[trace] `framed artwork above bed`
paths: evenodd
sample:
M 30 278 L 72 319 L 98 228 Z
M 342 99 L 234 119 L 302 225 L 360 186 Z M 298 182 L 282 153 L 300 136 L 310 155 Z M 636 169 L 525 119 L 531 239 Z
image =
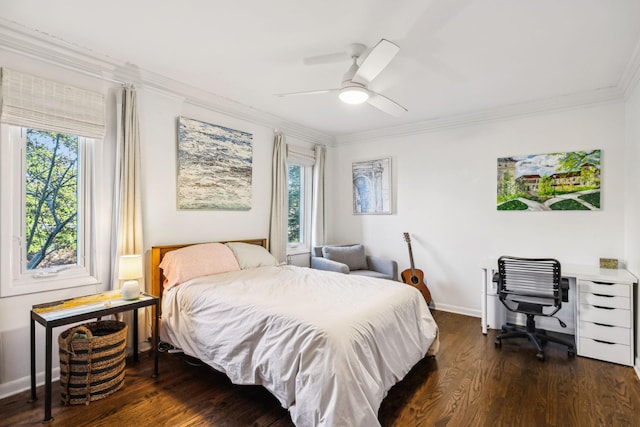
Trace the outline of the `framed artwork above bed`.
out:
M 252 134 L 180 116 L 178 120 L 177 209 L 234 210 L 251 210 L 252 192 Z

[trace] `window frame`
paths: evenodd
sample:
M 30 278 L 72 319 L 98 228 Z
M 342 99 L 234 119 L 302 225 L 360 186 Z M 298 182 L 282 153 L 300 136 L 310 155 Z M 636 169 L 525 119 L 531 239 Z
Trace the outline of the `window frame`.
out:
M 93 177 L 95 172 L 93 155 L 95 139 L 78 136 L 78 161 L 77 266 L 60 269 L 54 267 L 44 268 L 31 271 L 26 270 L 26 257 L 23 243 L 25 234 L 26 148 L 26 127 L 1 124 L 0 129 L 0 171 L 0 226 L 4 237 L 0 243 L 0 297 L 22 295 L 96 284 L 100 282 L 95 258 L 93 254 L 96 246 L 95 233 L 94 197 L 95 185 Z

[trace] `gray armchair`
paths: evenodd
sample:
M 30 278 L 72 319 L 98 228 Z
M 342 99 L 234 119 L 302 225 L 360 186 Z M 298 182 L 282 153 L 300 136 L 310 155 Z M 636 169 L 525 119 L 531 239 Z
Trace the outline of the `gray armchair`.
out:
M 351 245 L 329 245 L 313 247 L 311 258 L 311 268 L 350 274 L 360 275 L 393 280 L 397 280 L 398 274 L 397 262 L 393 260 L 385 258 L 365 255 L 364 247 L 360 244 L 355 244 Z

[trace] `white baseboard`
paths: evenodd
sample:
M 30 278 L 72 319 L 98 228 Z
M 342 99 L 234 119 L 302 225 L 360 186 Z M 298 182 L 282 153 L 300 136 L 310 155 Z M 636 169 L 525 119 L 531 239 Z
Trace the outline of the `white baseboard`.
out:
M 635 360 L 634 369 L 639 379 L 640 379 L 640 357 L 637 357 Z
M 476 310 L 470 309 L 467 307 L 463 307 L 446 304 L 432 302 L 430 307 L 438 310 L 450 312 L 458 314 L 467 315 L 467 316 L 481 318 L 481 310 Z
M 0 384 L 0 399 L 2 399 L 30 389 L 31 385 L 31 379 L 30 375 L 15 380 Z M 43 371 L 36 374 L 36 387 L 44 385 L 45 380 L 44 375 L 44 371 Z M 52 382 L 59 380 L 60 370 L 58 367 L 52 369 Z M 39 396 L 39 398 L 43 398 L 43 396 Z

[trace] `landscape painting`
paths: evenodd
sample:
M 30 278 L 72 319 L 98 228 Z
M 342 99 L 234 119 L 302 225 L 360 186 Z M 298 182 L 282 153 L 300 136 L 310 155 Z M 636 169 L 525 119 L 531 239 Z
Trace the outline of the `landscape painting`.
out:
M 353 195 L 353 212 L 356 214 L 391 214 L 391 158 L 381 159 L 352 163 Z
M 252 188 L 252 134 L 187 118 L 178 117 L 178 154 L 177 201 L 178 209 L 243 210 L 251 210 Z
M 557 153 L 506 157 L 497 159 L 497 210 L 507 210 L 547 211 L 554 210 L 599 210 L 601 198 L 601 150 Z

